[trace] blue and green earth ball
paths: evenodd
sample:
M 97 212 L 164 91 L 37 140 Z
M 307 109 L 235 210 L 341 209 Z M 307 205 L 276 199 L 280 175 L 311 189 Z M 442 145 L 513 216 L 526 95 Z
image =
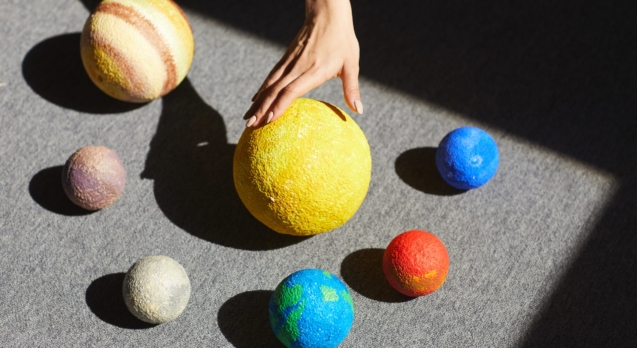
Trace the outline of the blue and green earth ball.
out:
M 445 181 L 452 186 L 458 189 L 465 190 L 473 189 L 481 186 L 488 182 L 496 173 L 499 163 L 499 153 L 497 145 L 493 138 L 487 132 L 475 127 L 462 127 L 452 131 L 444 137 L 440 143 L 436 152 L 436 165 L 440 174 Z
M 329 272 L 318 269 L 304 269 L 291 274 L 278 285 L 270 300 L 269 307 L 269 317 L 271 326 L 278 339 L 287 347 L 336 347 L 344 340 L 351 328 L 354 318 L 354 308 L 352 299 L 348 289 L 340 279 Z

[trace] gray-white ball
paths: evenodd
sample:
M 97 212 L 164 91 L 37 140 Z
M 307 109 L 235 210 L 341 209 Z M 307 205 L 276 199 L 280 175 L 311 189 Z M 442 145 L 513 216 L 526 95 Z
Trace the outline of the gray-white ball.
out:
M 190 281 L 183 267 L 175 260 L 166 256 L 149 256 L 139 260 L 130 268 L 125 277 L 123 285 L 123 294 L 124 300 L 130 312 L 139 319 L 147 323 L 156 324 L 166 323 L 175 319 L 183 312 L 189 300 L 191 288 Z

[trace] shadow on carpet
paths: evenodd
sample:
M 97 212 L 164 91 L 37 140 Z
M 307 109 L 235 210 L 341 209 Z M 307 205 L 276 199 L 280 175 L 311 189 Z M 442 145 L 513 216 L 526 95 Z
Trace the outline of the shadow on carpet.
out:
M 239 348 L 268 347 L 283 347 L 274 334 L 270 326 L 268 312 L 269 301 L 273 291 L 258 290 L 241 293 L 234 296 L 225 302 L 220 308 L 218 314 L 218 324 L 223 334 L 230 343 Z
M 124 301 L 122 293 L 122 289 L 125 273 L 112 273 L 94 280 L 86 290 L 86 302 L 91 311 L 99 318 L 105 322 L 118 327 L 126 329 L 146 329 L 158 326 L 141 321 L 131 314 Z
M 80 53 L 80 32 L 52 37 L 42 41 L 32 48 L 23 59 L 22 68 L 23 77 L 32 90 L 44 99 L 60 107 L 93 114 L 104 114 L 121 113 L 134 110 L 147 104 L 141 103 L 130 103 L 117 100 L 105 94 L 91 81 L 83 66 Z
M 78 216 L 91 214 L 96 212 L 84 209 L 76 205 L 67 197 L 62 185 L 62 174 L 63 166 L 56 166 L 44 169 L 34 175 L 29 184 L 29 194 L 36 203 L 47 210 L 57 214 L 69 216 Z
M 163 98 L 163 108 L 156 133 L 151 142 L 142 179 L 153 179 L 155 197 L 160 209 L 170 221 L 190 234 L 213 243 L 237 249 L 254 250 L 269 250 L 289 246 L 303 241 L 311 237 L 295 237 L 274 232 L 253 217 L 244 206 L 235 190 L 232 170 L 235 145 L 227 143 L 226 130 L 222 117 L 202 100 L 193 87 L 189 80 L 185 79 L 175 90 Z
M 438 171 L 435 160 L 435 156 L 437 148 L 429 147 L 411 149 L 402 153 L 395 161 L 395 169 L 398 176 L 406 183 L 413 188 L 428 194 L 443 196 L 448 196 L 457 195 L 466 192 L 465 190 L 456 189 L 445 182 Z
M 364 296 L 370 299 L 383 302 L 405 302 L 413 299 L 402 294 L 391 287 L 385 278 L 382 267 L 382 261 L 385 249 L 360 249 L 346 256 L 342 262 L 341 267 L 341 274 L 343 279 L 351 289 Z

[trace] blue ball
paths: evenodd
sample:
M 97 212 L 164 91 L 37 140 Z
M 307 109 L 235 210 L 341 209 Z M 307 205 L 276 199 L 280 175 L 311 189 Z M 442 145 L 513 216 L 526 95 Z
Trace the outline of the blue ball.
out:
M 497 145 L 492 137 L 487 133 L 479 128 L 471 127 L 462 127 L 452 131 L 442 139 L 436 152 L 436 164 L 439 172 L 444 180 L 453 187 L 460 189 L 467 190 L 479 187 L 488 182 L 495 174 L 497 170 L 499 162 L 499 154 Z
M 344 340 L 351 328 L 354 318 L 354 309 L 353 302 L 348 289 L 340 279 L 329 272 L 317 269 L 304 269 L 290 275 L 279 284 L 271 297 L 269 305 L 269 317 L 271 327 L 278 338 L 286 347 L 336 347 Z

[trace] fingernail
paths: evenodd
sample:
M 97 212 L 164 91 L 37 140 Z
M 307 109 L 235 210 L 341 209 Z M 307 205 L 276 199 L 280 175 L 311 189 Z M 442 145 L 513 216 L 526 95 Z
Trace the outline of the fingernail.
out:
M 359 100 L 355 100 L 354 103 L 356 110 L 359 114 L 363 114 L 363 105 L 361 101 Z
M 270 111 L 267 118 L 266 123 L 270 123 L 273 117 L 274 116 L 273 111 Z
M 246 124 L 246 127 L 249 127 L 253 125 L 256 121 L 256 116 L 253 116 L 249 118 Z

